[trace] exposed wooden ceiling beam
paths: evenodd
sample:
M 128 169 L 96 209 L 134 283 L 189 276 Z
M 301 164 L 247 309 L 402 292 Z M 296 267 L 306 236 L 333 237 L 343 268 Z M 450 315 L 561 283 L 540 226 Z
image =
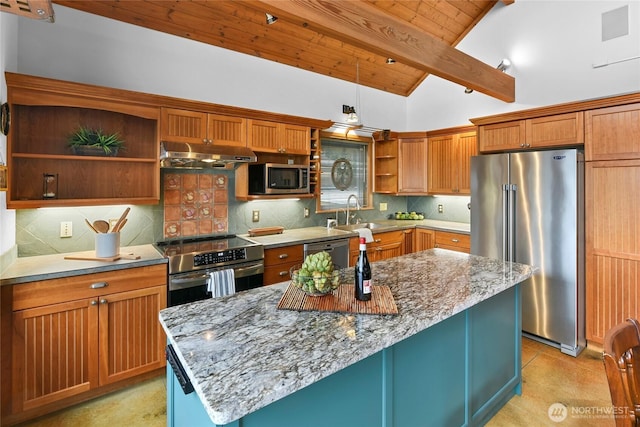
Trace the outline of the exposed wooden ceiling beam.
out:
M 407 23 L 382 12 L 367 3 L 348 0 L 252 0 L 248 2 L 282 19 L 296 21 L 303 26 L 347 42 L 357 47 L 387 56 L 445 79 L 507 102 L 515 102 L 515 81 L 513 77 L 464 53 L 429 35 Z

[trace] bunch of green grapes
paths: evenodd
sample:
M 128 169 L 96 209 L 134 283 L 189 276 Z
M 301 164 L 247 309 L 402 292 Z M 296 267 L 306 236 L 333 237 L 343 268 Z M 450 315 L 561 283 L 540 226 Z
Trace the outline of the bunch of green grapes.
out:
M 337 271 L 334 271 L 334 266 L 330 254 L 325 251 L 308 255 L 305 259 L 303 264 L 297 273 L 297 281 L 294 274 L 294 283 L 304 291 L 310 293 L 327 293 L 337 288 L 339 284 L 339 275 Z

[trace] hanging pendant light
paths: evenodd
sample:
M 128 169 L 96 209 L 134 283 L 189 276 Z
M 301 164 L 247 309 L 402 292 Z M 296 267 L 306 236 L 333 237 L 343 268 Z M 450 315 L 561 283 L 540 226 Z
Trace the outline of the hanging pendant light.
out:
M 347 123 L 355 124 L 359 124 L 361 120 L 357 113 L 357 110 L 361 112 L 360 107 L 360 98 L 359 75 L 359 61 L 357 58 L 356 63 L 356 102 L 355 107 L 350 107 L 350 110 L 346 119 Z

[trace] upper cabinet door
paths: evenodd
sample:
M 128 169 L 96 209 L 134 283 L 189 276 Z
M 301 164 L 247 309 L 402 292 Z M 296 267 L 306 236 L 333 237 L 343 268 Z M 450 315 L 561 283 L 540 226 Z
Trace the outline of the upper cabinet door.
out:
M 479 138 L 479 146 L 481 152 L 495 152 L 516 150 L 524 147 L 525 141 L 525 120 L 519 120 L 517 121 L 505 122 L 479 126 L 478 134 Z
M 293 154 L 298 154 L 309 155 L 311 152 L 311 128 L 307 126 L 302 126 L 258 120 L 248 120 L 248 127 L 247 144 L 252 150 L 264 153 Z
M 528 150 L 553 147 L 566 147 L 584 144 L 584 116 L 582 111 L 563 114 L 558 114 L 522 120 L 504 122 L 479 126 L 479 142 L 480 152 L 495 152 Z
M 443 135 L 445 136 L 431 137 L 428 140 L 428 172 L 428 191 L 433 194 L 447 194 L 452 193 L 456 185 L 454 182 L 455 177 L 453 172 L 454 158 L 454 135 Z
M 456 193 L 470 195 L 471 192 L 470 187 L 471 180 L 470 173 L 471 172 L 470 165 L 471 157 L 472 157 L 478 154 L 477 136 L 476 132 L 466 132 L 468 133 L 459 134 L 456 146 L 457 163 L 457 189 Z
M 311 131 L 310 127 L 258 120 L 248 120 L 248 146 L 255 151 L 267 153 L 290 154 L 310 155 L 310 147 Z
M 428 188 L 429 194 L 470 195 L 470 158 L 477 154 L 477 140 L 475 131 L 470 131 L 452 134 L 432 136 L 428 137 Z
M 187 110 L 167 108 L 162 108 L 161 121 L 161 141 L 183 142 L 193 144 L 231 145 L 238 146 L 246 146 L 246 119 L 238 117 L 219 115 Z
M 202 144 L 207 142 L 207 114 L 205 113 L 178 109 L 166 108 L 162 108 L 161 115 L 161 141 L 182 142 L 196 144 Z
M 640 103 L 585 111 L 585 157 L 587 161 L 606 160 L 640 159 Z
M 211 144 L 216 145 L 247 146 L 247 141 L 246 135 L 247 125 L 245 118 L 211 114 L 208 114 L 207 126 L 208 130 L 207 136 Z
M 398 142 L 399 152 L 398 177 L 398 193 L 413 194 L 427 194 L 427 142 L 426 138 L 399 138 Z

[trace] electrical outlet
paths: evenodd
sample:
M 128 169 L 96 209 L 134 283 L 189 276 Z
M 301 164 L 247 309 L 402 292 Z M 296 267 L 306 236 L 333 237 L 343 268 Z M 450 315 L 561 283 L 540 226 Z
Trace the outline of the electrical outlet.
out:
M 304 210 L 304 218 L 308 218 L 310 215 L 310 213 L 309 208 L 305 207 Z
M 379 210 L 382 211 L 387 211 L 388 207 L 387 208 L 387 203 L 383 202 L 382 201 L 379 205 Z
M 112 230 L 113 230 L 113 228 L 118 221 L 118 218 L 114 218 L 116 219 L 109 219 L 108 221 L 109 225 L 109 229 Z
M 442 204 L 438 204 L 438 213 L 443 213 L 444 209 L 443 210 L 443 206 Z
M 260 211 L 258 210 L 253 210 L 252 213 L 252 221 L 255 222 L 259 222 L 260 218 Z
M 60 237 L 63 238 L 72 237 L 72 222 L 70 221 L 62 221 L 60 224 Z

